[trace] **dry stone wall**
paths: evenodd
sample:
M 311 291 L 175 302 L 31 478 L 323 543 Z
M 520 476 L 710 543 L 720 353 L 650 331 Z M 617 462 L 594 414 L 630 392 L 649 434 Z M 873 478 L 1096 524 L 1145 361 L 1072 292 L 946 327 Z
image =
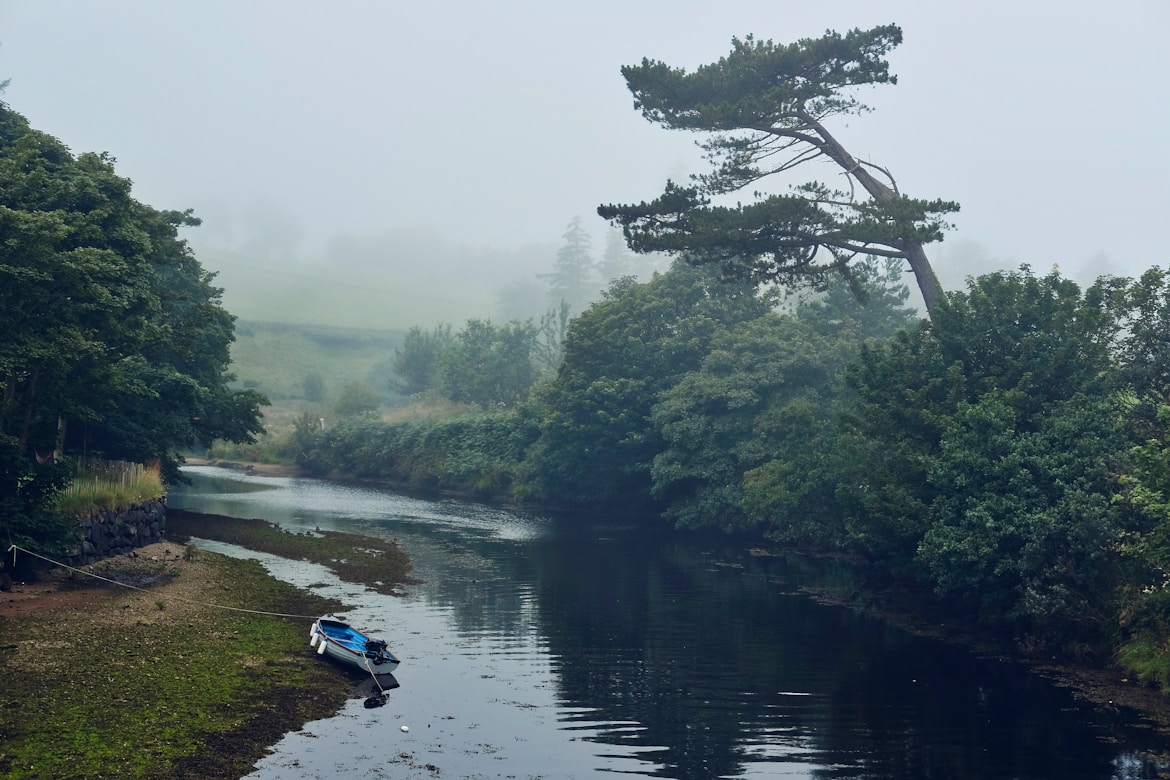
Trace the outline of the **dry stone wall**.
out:
M 86 564 L 117 555 L 127 553 L 136 548 L 161 541 L 165 530 L 166 510 L 166 496 L 139 504 L 107 509 L 99 508 L 92 510 L 88 516 L 80 518 L 81 542 L 76 554 L 70 559 L 73 564 Z

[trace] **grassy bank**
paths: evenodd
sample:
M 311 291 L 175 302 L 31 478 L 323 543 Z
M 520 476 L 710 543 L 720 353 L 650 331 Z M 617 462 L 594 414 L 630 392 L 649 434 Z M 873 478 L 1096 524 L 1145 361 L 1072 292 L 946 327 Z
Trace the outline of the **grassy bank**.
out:
M 0 696 L 0 778 L 239 778 L 285 733 L 338 710 L 360 679 L 316 656 L 307 645 L 308 617 L 343 608 L 342 604 L 313 595 L 270 577 L 259 564 L 200 551 L 185 556 L 181 545 L 169 544 L 168 555 L 115 558 L 97 565 L 104 576 L 137 584 L 144 590 L 128 590 L 110 585 L 95 587 L 93 578 L 52 572 L 42 582 L 26 586 L 26 596 L 43 601 L 26 605 L 23 614 L 0 613 L 0 664 L 6 681 Z M 224 610 L 211 605 L 307 616 L 293 619 Z M 364 547 L 376 541 L 353 536 L 346 541 Z M 327 554 L 336 555 L 343 547 L 334 539 Z M 389 582 L 394 574 L 383 567 L 378 576 Z
M 378 592 L 393 595 L 398 585 L 413 582 L 409 577 L 410 564 L 408 557 L 394 543 L 353 534 L 333 531 L 297 534 L 284 531 L 274 524 L 259 519 L 242 519 L 170 509 L 168 513 L 168 536 L 180 541 L 192 536 L 228 543 L 294 560 L 304 560 L 324 566 L 344 581 L 358 583 Z

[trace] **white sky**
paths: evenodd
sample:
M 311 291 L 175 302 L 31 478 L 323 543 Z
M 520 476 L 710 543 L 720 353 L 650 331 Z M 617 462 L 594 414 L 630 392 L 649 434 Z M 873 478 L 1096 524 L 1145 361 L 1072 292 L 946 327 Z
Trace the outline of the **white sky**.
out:
M 875 113 L 832 128 L 851 152 L 891 169 L 906 195 L 960 200 L 955 239 L 977 241 L 993 256 L 1047 270 L 1054 262 L 1071 269 L 1104 252 L 1116 269 L 1132 274 L 1169 260 L 1161 238 L 1170 213 L 1170 3 L 1165 0 L 1069 1 L 731 0 L 720 4 L 690 0 L 523 0 L 420 2 L 246 0 L 0 0 L 0 79 L 12 79 L 3 99 L 39 129 L 58 137 L 75 151 L 109 151 L 135 186 L 135 197 L 159 208 L 194 208 L 205 220 L 192 242 L 235 247 L 266 240 L 308 256 L 339 234 L 358 236 L 426 228 L 455 243 L 509 249 L 544 241 L 557 245 L 571 217 L 582 215 L 602 246 L 597 204 L 653 198 L 667 177 L 702 170 L 692 137 L 651 126 L 635 110 L 618 68 L 647 56 L 690 69 L 728 54 L 732 35 L 784 41 L 893 22 L 903 26 L 905 41 L 890 58 L 900 84 L 862 92 Z

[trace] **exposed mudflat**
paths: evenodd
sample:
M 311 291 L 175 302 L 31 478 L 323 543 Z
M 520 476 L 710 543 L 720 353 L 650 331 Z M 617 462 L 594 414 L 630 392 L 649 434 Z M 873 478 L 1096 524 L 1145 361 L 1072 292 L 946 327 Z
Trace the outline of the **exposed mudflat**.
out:
M 249 771 L 270 745 L 308 722 L 336 713 L 350 697 L 361 695 L 359 678 L 305 650 L 310 618 L 344 606 L 273 579 L 256 562 L 236 560 L 168 540 L 78 569 L 48 568 L 33 582 L 19 583 L 0 595 L 0 670 L 6 681 L 0 700 L 0 778 L 132 777 L 237 778 Z M 303 615 L 303 620 L 249 612 Z

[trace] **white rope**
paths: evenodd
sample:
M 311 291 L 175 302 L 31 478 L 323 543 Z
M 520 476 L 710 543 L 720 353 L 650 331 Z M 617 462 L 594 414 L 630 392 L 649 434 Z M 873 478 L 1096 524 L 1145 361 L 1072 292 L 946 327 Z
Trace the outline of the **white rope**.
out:
M 7 550 L 13 553 L 14 565 L 17 550 L 50 563 L 80 574 L 122 587 L 141 592 L 151 592 L 147 589 L 131 585 L 71 566 L 13 544 Z M 208 607 L 245 613 L 281 617 L 316 620 L 318 616 L 312 616 L 271 612 L 221 605 L 170 595 L 171 599 Z
M 118 586 L 141 592 L 151 592 L 146 589 L 131 585 L 71 566 L 13 544 L 7 550 L 13 554 L 14 566 L 16 561 L 16 551 L 20 551 L 62 568 Z M 208 607 L 252 614 L 292 618 L 317 620 L 319 616 L 311 616 L 270 612 L 215 604 L 171 595 L 171 599 Z M 379 691 L 378 699 L 384 704 L 387 697 L 386 689 L 382 687 L 377 675 L 371 667 L 370 660 L 363 655 L 364 665 L 373 680 Z M 358 643 L 344 640 L 334 639 L 335 641 L 357 647 Z M 321 642 L 327 641 L 323 634 Z

